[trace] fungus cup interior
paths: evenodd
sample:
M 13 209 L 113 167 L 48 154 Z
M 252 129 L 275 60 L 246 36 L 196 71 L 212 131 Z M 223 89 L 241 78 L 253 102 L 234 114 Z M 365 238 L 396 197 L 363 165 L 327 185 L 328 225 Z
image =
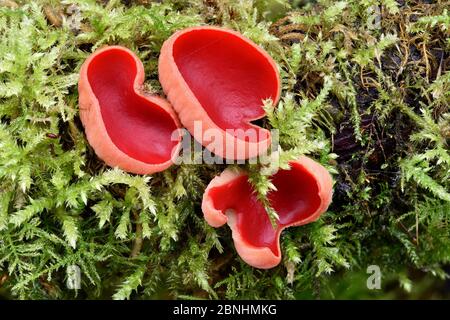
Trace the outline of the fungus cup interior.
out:
M 102 117 L 108 134 L 114 144 L 123 152 L 131 157 L 146 163 L 153 164 L 164 162 L 171 158 L 171 152 L 178 142 L 171 140 L 172 132 L 177 129 L 177 125 L 168 112 L 146 98 L 142 94 L 136 93 L 135 82 L 138 70 L 137 62 L 130 53 L 119 49 L 112 49 L 96 55 L 89 65 L 87 72 L 90 85 L 99 103 Z
M 236 227 L 244 240 L 248 243 L 256 247 L 267 247 L 271 249 L 274 254 L 278 256 L 280 254 L 278 246 L 278 235 L 284 227 L 294 224 L 299 224 L 318 210 L 321 204 L 319 193 L 319 189 L 316 179 L 301 165 L 295 163 L 291 165 L 291 170 L 280 170 L 272 177 L 272 181 L 278 190 L 271 192 L 268 197 L 271 204 L 278 214 L 280 219 L 275 230 L 272 226 L 266 211 L 256 195 L 248 181 L 248 176 L 244 175 L 226 184 L 212 188 L 210 192 L 211 198 L 214 203 L 214 207 L 223 212 L 229 209 L 234 210 L 236 215 L 237 223 Z
M 270 98 L 277 99 L 279 87 L 277 72 L 266 57 L 253 46 L 245 41 L 237 35 L 223 30 L 197 29 L 181 35 L 177 38 L 173 46 L 173 52 L 174 60 L 186 83 L 213 122 L 221 129 L 241 129 L 245 130 L 252 128 L 257 130 L 256 138 L 260 140 L 267 139 L 268 132 L 252 124 L 251 121 L 263 117 L 265 113 L 262 107 L 262 100 Z M 246 135 L 245 139 L 250 140 Z M 237 133 L 233 134 L 237 137 Z

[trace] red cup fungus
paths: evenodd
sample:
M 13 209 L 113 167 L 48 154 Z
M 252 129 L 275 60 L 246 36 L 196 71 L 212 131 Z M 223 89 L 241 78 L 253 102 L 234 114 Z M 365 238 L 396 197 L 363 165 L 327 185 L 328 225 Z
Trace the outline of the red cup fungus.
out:
M 149 174 L 161 171 L 169 167 L 178 155 L 181 144 L 181 132 L 178 119 L 171 106 L 167 101 L 159 97 L 149 95 L 143 92 L 144 70 L 141 60 L 131 51 L 121 46 L 108 46 L 94 52 L 84 63 L 81 68 L 79 83 L 79 99 L 80 117 L 84 127 L 88 141 L 98 156 L 107 164 L 112 167 L 118 167 L 126 171 L 138 174 Z
M 202 209 L 206 221 L 213 227 L 219 227 L 227 223 L 232 231 L 232 235 L 237 252 L 246 263 L 257 268 L 268 269 L 280 264 L 281 256 L 279 239 L 282 231 L 287 227 L 303 225 L 317 220 L 321 214 L 327 210 L 332 198 L 332 178 L 328 172 L 323 166 L 307 157 L 300 157 L 299 159 L 290 163 L 290 170 L 280 170 L 271 177 L 276 190 L 269 193 L 268 198 L 271 205 L 279 215 L 279 219 L 274 230 L 264 207 L 257 197 L 248 181 L 248 175 L 243 171 L 234 171 L 229 168 L 210 182 L 203 195 Z
M 247 159 L 261 154 L 267 150 L 271 142 L 271 135 L 269 131 L 251 123 L 265 116 L 262 100 L 271 98 L 274 103 L 278 102 L 280 94 L 280 79 L 277 67 L 272 58 L 261 48 L 239 33 L 234 31 L 217 27 L 202 26 L 189 28 L 177 32 L 164 42 L 159 59 L 159 78 L 165 94 L 178 114 L 180 121 L 199 142 L 209 150 L 222 158 L 233 159 Z

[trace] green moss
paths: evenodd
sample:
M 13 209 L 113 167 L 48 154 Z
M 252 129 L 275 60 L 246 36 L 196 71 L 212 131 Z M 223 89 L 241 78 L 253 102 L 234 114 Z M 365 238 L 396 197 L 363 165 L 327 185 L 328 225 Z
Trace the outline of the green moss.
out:
M 426 292 L 440 285 L 440 279 L 446 279 L 450 262 L 450 217 L 449 96 L 449 16 L 443 5 L 414 1 L 319 1 L 315 3 L 277 1 L 166 1 L 162 4 L 145 1 L 5 1 L 0 9 L 0 246 L 0 295 L 10 298 L 95 298 L 136 299 L 159 298 L 290 298 L 427 297 Z M 289 160 L 304 153 L 321 161 L 335 176 L 333 205 L 317 223 L 284 231 L 282 239 L 283 260 L 279 267 L 264 271 L 249 267 L 236 254 L 228 228 L 213 229 L 205 223 L 199 206 L 205 185 L 225 166 L 182 165 L 152 176 L 138 176 L 107 168 L 95 155 L 87 143 L 79 120 L 76 85 L 80 65 L 91 52 L 102 45 L 119 44 L 129 47 L 143 60 L 147 75 L 146 84 L 151 91 L 161 93 L 157 75 L 157 56 L 162 43 L 176 30 L 197 24 L 217 24 L 236 29 L 265 48 L 280 65 L 284 95 L 276 109 L 267 102 L 265 126 L 280 130 L 280 166 L 285 167 Z M 271 189 L 270 179 L 264 174 L 275 168 L 245 164 L 262 201 Z M 378 264 L 383 274 L 383 290 L 368 291 L 365 286 L 367 265 Z M 80 266 L 83 286 L 78 291 L 66 289 L 67 266 Z M 432 297 L 442 297 L 438 288 Z

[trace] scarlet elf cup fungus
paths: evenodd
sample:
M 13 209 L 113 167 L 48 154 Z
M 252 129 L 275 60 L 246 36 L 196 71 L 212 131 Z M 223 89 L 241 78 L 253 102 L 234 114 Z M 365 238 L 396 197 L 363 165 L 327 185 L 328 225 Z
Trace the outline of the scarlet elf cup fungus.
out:
M 291 170 L 281 170 L 272 176 L 272 181 L 277 190 L 269 193 L 268 198 L 271 205 L 280 216 L 275 229 L 271 224 L 265 208 L 257 197 L 248 181 L 248 175 L 243 171 L 233 171 L 229 168 L 210 182 L 203 196 L 202 209 L 206 220 L 212 227 L 219 227 L 227 223 L 232 231 L 232 235 L 236 249 L 241 258 L 250 265 L 259 268 L 266 269 L 274 267 L 279 264 L 281 257 L 279 238 L 283 229 L 292 226 L 300 226 L 317 220 L 321 214 L 327 210 L 332 198 L 332 178 L 326 169 L 318 163 L 307 157 L 301 157 L 297 160 L 290 162 Z
M 257 156 L 267 150 L 271 142 L 271 136 L 269 131 L 250 122 L 264 117 L 263 100 L 270 98 L 275 104 L 280 98 L 280 81 L 277 66 L 271 57 L 261 48 L 237 32 L 217 27 L 203 26 L 189 28 L 176 32 L 163 44 L 159 59 L 159 76 L 160 82 L 169 100 L 178 114 L 181 122 L 202 145 L 220 157 L 230 159 L 246 159 Z
M 126 171 L 138 174 L 149 174 L 166 169 L 173 163 L 179 152 L 181 136 L 178 119 L 170 104 L 162 98 L 145 94 L 142 89 L 144 80 L 144 69 L 141 61 L 133 52 L 126 48 L 119 46 L 108 46 L 93 53 L 84 63 L 80 72 L 79 87 L 79 99 L 80 117 L 85 129 L 87 138 L 97 155 L 110 166 L 120 168 Z M 172 139 L 174 131 L 176 138 Z

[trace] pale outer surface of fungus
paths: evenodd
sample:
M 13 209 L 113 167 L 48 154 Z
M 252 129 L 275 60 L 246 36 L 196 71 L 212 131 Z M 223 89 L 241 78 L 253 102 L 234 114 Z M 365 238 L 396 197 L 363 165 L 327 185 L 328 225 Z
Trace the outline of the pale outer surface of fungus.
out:
M 261 131 L 268 137 L 259 141 L 245 141 L 236 137 L 217 125 L 208 114 L 183 77 L 178 67 L 174 57 L 174 45 L 179 37 L 191 33 L 204 30 L 222 32 L 236 37 L 245 44 L 248 45 L 269 64 L 273 71 L 277 86 L 276 95 L 273 99 L 273 106 L 277 103 L 280 97 L 281 85 L 278 68 L 273 59 L 261 48 L 250 40 L 246 38 L 238 32 L 220 27 L 205 26 L 193 27 L 181 30 L 175 33 L 163 43 L 159 59 L 159 80 L 168 99 L 176 111 L 181 122 L 194 137 L 198 141 L 204 146 L 217 155 L 226 159 L 247 159 L 258 156 L 267 150 L 271 143 L 271 136 L 269 131 L 250 123 L 250 127 Z M 216 147 L 203 133 L 211 129 L 220 132 L 220 138 Z M 200 120 L 202 124 L 202 131 L 194 130 L 194 122 Z M 249 117 L 248 122 L 262 118 L 264 114 L 253 119 Z M 209 84 L 205 82 L 205 87 Z M 261 108 L 263 103 L 261 100 Z
M 110 50 L 120 50 L 130 55 L 134 60 L 136 64 L 136 74 L 133 85 L 134 90 L 137 95 L 156 105 L 169 114 L 177 128 L 181 127 L 177 116 L 169 102 L 162 98 L 145 94 L 142 89 L 145 76 L 142 61 L 130 50 L 121 46 L 108 46 L 98 50 L 91 54 L 83 64 L 80 71 L 80 77 L 78 85 L 80 117 L 83 124 L 88 141 L 93 148 L 98 157 L 111 167 L 118 167 L 125 171 L 137 174 L 150 174 L 165 170 L 173 164 L 178 155 L 181 146 L 180 142 L 174 149 L 170 158 L 165 162 L 153 164 L 148 163 L 132 158 L 117 147 L 111 139 L 108 133 L 103 120 L 99 103 L 89 81 L 88 74 L 88 68 L 91 62 L 99 55 Z M 178 129 L 181 141 L 182 129 Z
M 302 156 L 298 160 L 290 162 L 300 165 L 314 176 L 318 189 L 318 195 L 320 199 L 320 204 L 314 212 L 305 218 L 280 227 L 277 231 L 277 256 L 269 247 L 261 247 L 255 246 L 249 243 L 244 238 L 236 223 L 236 213 L 232 210 L 220 210 L 215 207 L 214 200 L 209 192 L 214 188 L 226 185 L 234 180 L 247 175 L 244 171 L 234 171 L 228 168 L 210 182 L 205 191 L 202 203 L 202 209 L 205 219 L 209 225 L 217 228 L 227 223 L 232 231 L 232 237 L 237 251 L 240 256 L 245 262 L 254 267 L 264 269 L 272 268 L 278 265 L 281 260 L 281 253 L 279 239 L 281 232 L 286 228 L 293 226 L 299 226 L 315 221 L 326 211 L 332 200 L 332 178 L 328 171 L 321 165 L 308 157 Z

